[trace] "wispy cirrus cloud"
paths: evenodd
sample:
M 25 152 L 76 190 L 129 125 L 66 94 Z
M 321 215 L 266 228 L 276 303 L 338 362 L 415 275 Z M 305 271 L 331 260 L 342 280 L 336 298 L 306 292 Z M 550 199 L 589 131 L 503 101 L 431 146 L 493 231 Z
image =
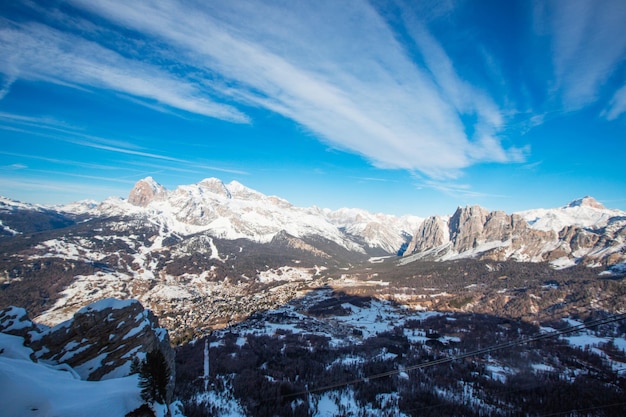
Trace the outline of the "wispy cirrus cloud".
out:
M 538 2 L 536 6 L 538 10 L 535 14 L 542 37 L 546 35 L 551 39 L 554 76 L 552 91 L 560 99 L 565 110 L 577 110 L 593 103 L 600 97 L 608 79 L 620 68 L 624 68 L 624 60 L 626 56 L 626 37 L 623 24 L 626 20 L 626 3 L 620 0 L 608 0 L 599 2 L 592 0 L 572 0 L 570 1 Z M 606 114 L 614 116 L 616 110 Z M 620 109 L 619 105 L 612 109 Z
M 0 74 L 1 78 L 0 79 L 0 100 L 2 100 L 9 91 L 11 86 L 16 80 L 16 76 L 8 72 L 4 74 Z
M 55 139 L 84 147 L 98 149 L 118 153 L 174 162 L 187 163 L 185 160 L 155 153 L 147 151 L 134 143 L 127 141 L 102 137 L 88 134 L 73 126 L 58 120 L 44 116 L 40 117 L 26 116 L 12 113 L 0 112 L 0 129 L 7 129 Z
M 65 203 L 92 198 L 98 198 L 102 195 L 112 196 L 116 195 L 120 196 L 127 195 L 129 186 L 133 181 L 119 181 L 109 178 L 82 178 L 90 181 L 77 181 L 72 178 L 80 178 L 82 177 L 68 175 L 66 179 L 60 179 L 57 172 L 49 172 L 46 179 L 38 178 L 34 179 L 22 178 L 0 177 L 0 188 L 5 192 L 13 193 L 15 191 L 19 190 L 25 201 L 41 204 L 54 204 Z M 63 195 L 65 201 L 59 201 L 59 195 Z M 111 183 L 121 185 L 107 185 Z M 101 182 L 96 182 L 93 180 L 101 180 Z
M 14 163 L 16 164 L 12 164 L 0 167 L 0 169 L 4 170 L 15 171 L 26 169 L 28 168 L 26 165 L 18 163 Z
M 0 55 L 4 56 L 0 63 L 0 71 L 12 82 L 19 79 L 54 82 L 65 85 L 111 90 L 146 100 L 146 104 L 160 103 L 167 106 L 189 112 L 240 123 L 249 123 L 249 118 L 232 106 L 214 101 L 193 83 L 178 77 L 154 65 L 148 65 L 137 60 L 127 58 L 110 49 L 71 33 L 65 32 L 37 23 L 15 23 L 3 21 L 0 27 Z M 8 87 L 3 87 L 4 95 Z
M 190 173 L 200 175 L 206 175 L 206 173 L 212 171 L 232 174 L 241 175 L 250 175 L 250 173 L 246 171 L 238 169 L 221 167 L 216 165 L 204 164 L 200 163 L 186 162 L 180 166 L 169 165 L 166 167 L 154 163 L 138 162 L 129 162 L 130 165 L 141 167 L 150 169 L 151 173 L 157 170 L 182 173 Z
M 88 13 L 81 18 L 71 17 L 57 10 L 50 12 L 57 24 L 54 28 L 38 23 L 5 23 L 0 32 L 0 47 L 8 58 L 0 66 L 9 86 L 16 77 L 50 80 L 80 87 L 113 89 L 157 110 L 163 106 L 235 122 L 251 122 L 247 109 L 251 106 L 266 109 L 292 119 L 330 146 L 363 156 L 376 167 L 415 170 L 435 179 L 456 178 L 470 165 L 488 162 L 508 163 L 525 161 L 531 148 L 502 144 L 511 114 L 528 114 L 530 128 L 542 123 L 545 103 L 532 103 L 540 112 L 516 109 L 513 97 L 499 97 L 491 86 L 474 84 L 441 36 L 436 37 L 423 13 L 402 2 L 392 2 L 398 11 L 392 25 L 389 15 L 365 1 L 276 3 L 247 1 L 208 3 L 188 1 L 68 0 L 71 5 Z M 596 102 L 600 95 L 609 96 L 603 116 L 611 120 L 626 112 L 626 94 L 623 90 L 606 92 L 607 81 L 623 64 L 626 42 L 621 25 L 626 19 L 626 3 L 614 0 L 599 3 L 588 0 L 535 4 L 535 37 L 549 39 L 551 55 L 536 55 L 552 62 L 552 73 L 547 82 L 553 97 L 565 111 L 577 110 Z M 428 8 L 436 18 L 459 19 L 456 4 L 439 9 Z M 515 79 L 512 74 L 500 74 L 500 91 Z M 478 44 L 476 48 L 485 61 L 491 56 L 486 44 Z M 106 33 L 98 42 L 84 34 L 95 31 Z M 122 29 L 138 35 L 125 44 Z M 500 71 L 497 62 L 484 62 L 482 67 Z M 413 52 L 400 39 L 412 39 Z M 535 91 L 535 99 L 543 94 Z
M 72 4 L 126 28 L 149 36 L 177 51 L 181 63 L 197 68 L 201 72 L 218 74 L 221 82 L 207 86 L 243 104 L 263 107 L 294 120 L 335 147 L 360 154 L 379 167 L 417 170 L 435 177 L 455 177 L 464 168 L 475 163 L 490 161 L 506 162 L 521 159 L 521 152 L 503 148 L 497 136 L 501 123 L 500 110 L 483 94 L 471 98 L 472 88 L 455 76 L 442 48 L 424 32 L 416 34 L 418 44 L 431 58 L 431 67 L 442 65 L 447 72 L 440 76 L 425 70 L 410 59 L 391 27 L 371 5 L 364 1 L 311 3 L 301 2 L 282 4 L 240 1 L 206 4 L 172 1 L 93 1 L 73 0 Z M 476 112 L 481 119 L 476 136 L 468 137 L 461 117 L 463 112 Z
M 94 170 L 98 170 L 113 171 L 121 169 L 115 166 L 93 163 L 82 161 L 78 161 L 70 159 L 63 159 L 47 157 L 36 154 L 30 154 L 0 151 L 0 155 L 4 155 L 22 159 L 28 159 L 46 162 L 53 164 L 60 165 L 72 166 Z M 20 163 L 10 165 L 27 169 L 27 166 Z
M 616 91 L 611 100 L 607 109 L 603 112 L 603 116 L 604 116 L 609 120 L 613 120 L 620 116 L 621 114 L 626 113 L 626 84 Z
M 141 161 L 133 160 L 129 163 L 162 170 L 164 168 L 162 161 L 168 162 L 167 169 L 172 171 L 189 172 L 200 174 L 210 171 L 214 171 L 240 175 L 250 175 L 245 171 L 232 168 L 222 167 L 170 156 L 154 152 L 139 146 L 133 142 L 92 135 L 83 132 L 80 127 L 73 126 L 63 121 L 46 116 L 36 117 L 4 112 L 0 112 L 0 129 L 9 130 L 58 140 L 82 147 L 96 149 L 118 154 L 141 157 Z M 35 154 L 29 154 L 1 151 L 0 154 L 25 159 L 33 159 L 61 165 L 101 170 L 120 170 L 119 166 L 92 163 L 79 160 L 52 158 Z M 156 160 L 159 164 L 147 162 L 145 161 Z M 176 164 L 182 167 L 189 168 L 176 168 Z
M 498 195 L 474 190 L 470 184 L 460 183 L 448 181 L 442 181 L 426 179 L 424 180 L 416 181 L 416 188 L 426 188 L 436 190 L 457 199 L 462 199 L 469 198 L 473 199 L 477 198 L 494 197 L 501 198 L 506 196 L 502 195 Z

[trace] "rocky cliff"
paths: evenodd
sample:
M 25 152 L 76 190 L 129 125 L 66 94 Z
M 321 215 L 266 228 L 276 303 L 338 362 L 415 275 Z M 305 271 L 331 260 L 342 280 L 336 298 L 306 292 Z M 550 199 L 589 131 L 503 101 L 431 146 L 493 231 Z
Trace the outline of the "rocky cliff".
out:
M 33 360 L 42 361 L 47 364 L 68 366 L 83 380 L 96 381 L 124 377 L 129 374 L 133 360 L 142 360 L 148 351 L 161 350 L 173 376 L 175 372 L 175 355 L 170 345 L 167 331 L 159 327 L 157 318 L 136 300 L 104 299 L 87 306 L 78 311 L 73 318 L 54 327 L 48 328 L 32 322 L 23 308 L 11 307 L 0 311 L 0 332 L 24 337 L 25 345 L 33 349 Z M 173 377 L 168 387 L 168 402 L 171 402 L 174 386 Z
M 624 262 L 626 258 L 626 218 L 620 213 L 614 213 L 587 196 L 560 209 L 538 213 L 507 214 L 501 211 L 489 211 L 479 206 L 459 207 L 450 218 L 435 216 L 426 219 L 419 227 L 413 237 L 404 255 L 419 259 L 435 259 L 442 260 L 469 257 L 499 261 L 510 259 L 536 262 L 547 261 L 552 262 L 557 266 L 567 266 L 579 263 L 609 266 Z M 534 215 L 538 216 L 530 221 L 525 220 Z M 578 223 L 569 217 L 580 219 Z M 560 229 L 556 228 L 562 224 L 567 224 Z

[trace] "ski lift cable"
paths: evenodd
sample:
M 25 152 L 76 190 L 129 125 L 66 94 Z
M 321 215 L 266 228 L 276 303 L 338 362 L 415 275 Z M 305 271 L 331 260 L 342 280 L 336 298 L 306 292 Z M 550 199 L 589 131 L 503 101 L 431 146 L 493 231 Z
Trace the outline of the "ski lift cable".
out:
M 295 397 L 339 388 L 390 376 L 409 371 L 426 368 L 451 362 L 496 351 L 526 344 L 571 333 L 578 331 L 616 322 L 626 319 L 626 313 L 610 316 L 606 318 L 593 320 L 589 322 L 571 326 L 563 329 L 545 333 L 532 337 L 487 347 L 462 354 L 437 359 L 410 366 L 405 366 L 400 369 L 395 369 L 381 373 L 371 375 L 357 378 L 351 380 L 310 389 L 300 392 L 283 395 L 281 398 Z

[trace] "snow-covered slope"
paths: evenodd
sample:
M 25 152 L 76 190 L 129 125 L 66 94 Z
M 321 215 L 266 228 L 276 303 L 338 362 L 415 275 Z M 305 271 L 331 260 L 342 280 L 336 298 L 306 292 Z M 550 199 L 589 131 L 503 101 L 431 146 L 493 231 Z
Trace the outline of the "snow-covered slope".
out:
M 390 253 L 396 253 L 407 241 L 417 229 L 424 219 L 417 216 L 406 216 L 398 217 L 381 213 L 371 213 L 362 209 L 348 208 L 342 208 L 336 211 L 324 210 L 323 212 L 325 216 L 330 222 L 351 235 L 362 239 L 370 247 L 379 247 Z
M 390 255 L 402 252 L 414 259 L 436 259 L 443 260 L 486 256 L 500 260 L 511 259 L 536 262 L 551 261 L 557 266 L 568 266 L 583 261 L 589 264 L 618 265 L 624 263 L 626 212 L 606 208 L 591 197 L 584 197 L 559 208 L 527 210 L 509 215 L 499 211 L 490 212 L 478 206 L 460 208 L 451 216 L 424 219 L 414 216 L 399 217 L 356 209 L 343 208 L 335 211 L 313 207 L 297 207 L 278 197 L 265 195 L 234 181 L 226 185 L 217 178 L 207 178 L 196 184 L 183 185 L 170 192 L 151 177 L 136 182 L 127 199 L 110 198 L 97 205 L 89 201 L 53 208 L 26 205 L 5 199 L 0 200 L 0 233 L 6 236 L 51 228 L 56 224 L 68 225 L 79 216 L 97 218 L 116 216 L 134 219 L 140 223 L 152 225 L 160 230 L 160 236 L 150 244 L 150 251 L 158 250 L 163 241 L 171 237 L 181 238 L 201 233 L 213 238 L 232 240 L 243 238 L 259 243 L 268 243 L 277 238 L 310 239 L 306 242 L 298 242 L 297 246 L 320 254 L 325 250 L 311 243 L 311 239 L 328 241 L 353 254 Z M 16 211 L 31 213 L 21 223 L 7 213 Z M 37 224 L 35 230 L 27 228 L 29 224 Z
M 298 238 L 320 236 L 337 244 L 350 251 L 364 253 L 364 247 L 379 248 L 388 253 L 396 253 L 421 219 L 409 216 L 400 218 L 390 215 L 372 214 L 363 210 L 343 209 L 335 212 L 314 207 L 307 208 L 297 207 L 278 197 L 265 195 L 249 188 L 236 181 L 226 184 L 216 178 L 209 178 L 192 185 L 182 185 L 172 191 L 167 190 L 150 177 L 139 181 L 131 191 L 128 199 L 111 198 L 106 200 L 95 209 L 85 205 L 85 211 L 93 215 L 127 215 L 144 216 L 155 224 L 161 225 L 171 233 L 182 235 L 205 232 L 214 237 L 232 240 L 242 238 L 264 243 L 269 242 L 281 231 Z M 71 208 L 76 212 L 76 206 Z
M 30 416 L 46 416 L 81 417 L 86 415 L 108 417 L 116 416 L 123 417 L 143 404 L 138 375 L 129 375 L 128 363 L 134 358 L 142 359 L 146 349 L 153 349 L 147 336 L 161 333 L 165 343 L 160 349 L 165 349 L 173 370 L 173 354 L 166 331 L 150 328 L 154 323 L 140 304 L 130 300 L 124 301 L 108 299 L 86 307 L 76 314 L 72 320 L 52 329 L 43 329 L 30 321 L 24 308 L 11 307 L 0 311 L 0 393 L 1 415 L 9 417 Z M 166 414 L 166 407 L 155 404 L 154 409 L 160 417 Z
M 51 366 L 41 362 L 34 362 L 28 357 L 33 351 L 23 346 L 24 338 L 0 333 L 0 403 L 2 407 L 2 415 L 9 417 L 30 416 L 49 416 L 82 417 L 88 415 L 98 417 L 123 416 L 142 405 L 137 375 L 97 382 L 81 380 L 73 373 L 61 367 Z
M 515 213 L 519 215 L 533 228 L 546 231 L 551 230 L 557 232 L 561 231 L 564 227 L 573 226 L 596 229 L 604 227 L 613 219 L 618 218 L 626 218 L 626 212 L 612 209 L 608 209 L 591 197 L 585 197 L 574 201 L 562 207 L 550 209 L 534 209 Z
M 158 322 L 152 313 L 144 308 L 137 300 L 119 300 L 111 298 L 105 298 L 81 308 L 72 318 L 40 333 L 30 332 L 30 344 L 36 351 L 35 356 L 49 363 L 68 364 L 85 380 L 102 380 L 121 377 L 129 374 L 133 358 L 143 359 L 146 353 L 155 349 L 162 350 L 166 356 L 171 354 L 169 347 L 169 336 L 165 329 L 158 327 Z M 54 321 L 55 312 L 51 312 L 52 317 L 38 317 L 38 321 Z

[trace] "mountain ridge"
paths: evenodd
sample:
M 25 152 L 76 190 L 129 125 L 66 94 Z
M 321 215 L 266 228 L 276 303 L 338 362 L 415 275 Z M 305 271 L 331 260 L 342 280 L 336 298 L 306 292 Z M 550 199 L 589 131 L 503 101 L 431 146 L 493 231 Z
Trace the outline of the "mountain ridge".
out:
M 326 209 L 297 207 L 279 197 L 266 195 L 235 181 L 226 184 L 217 178 L 206 178 L 195 184 L 183 185 L 169 191 L 150 176 L 138 181 L 129 193 L 128 198 L 109 198 L 96 205 L 92 202 L 74 203 L 66 207 L 48 207 L 15 202 L 3 197 L 0 207 L 0 230 L 4 236 L 18 233 L 2 216 L 12 207 L 43 212 L 69 213 L 75 216 L 137 216 L 160 226 L 164 240 L 169 236 L 187 236 L 198 233 L 206 233 L 214 237 L 232 240 L 244 238 L 261 243 L 269 243 L 281 232 L 299 239 L 320 236 L 351 252 L 363 255 L 403 254 L 406 262 L 415 259 L 447 260 L 467 257 L 500 260 L 510 259 L 535 262 L 551 262 L 559 268 L 580 263 L 608 267 L 626 262 L 626 212 L 607 208 L 592 197 L 586 196 L 559 207 L 550 209 L 539 208 L 508 214 L 500 210 L 490 211 L 477 205 L 458 207 L 452 215 L 423 218 L 416 216 L 395 216 L 354 208 Z
M 110 198 L 96 205 L 87 201 L 81 211 L 75 203 L 67 210 L 24 206 L 7 202 L 0 211 L 0 221 L 16 233 L 5 232 L 0 244 L 0 306 L 17 304 L 33 312 L 39 321 L 53 326 L 67 319 L 86 304 L 108 297 L 137 299 L 164 319 L 175 340 L 185 339 L 188 332 L 222 327 L 265 308 L 275 308 L 307 289 L 329 285 L 395 299 L 423 309 L 438 303 L 447 304 L 445 291 L 430 292 L 432 288 L 443 288 L 440 280 L 455 280 L 444 271 L 455 270 L 463 276 L 473 276 L 478 289 L 488 273 L 491 281 L 505 263 L 520 263 L 506 266 L 512 270 L 539 271 L 540 276 L 550 276 L 562 268 L 569 275 L 619 278 L 625 270 L 626 213 L 579 204 L 539 212 L 537 223 L 551 215 L 570 224 L 559 230 L 542 230 L 525 220 L 523 215 L 488 210 L 478 206 L 459 207 L 452 215 L 404 219 L 358 209 L 297 208 L 279 197 L 270 197 L 237 183 L 226 185 L 216 178 L 167 190 L 150 178 L 133 189 L 138 206 L 123 198 Z M 40 218 L 41 230 L 19 230 L 31 218 Z M 508 302 L 498 292 L 490 294 L 485 302 Z M 464 305 L 463 296 L 449 305 Z M 455 291 L 466 291 L 461 284 Z M 535 220 L 537 212 L 528 214 Z

